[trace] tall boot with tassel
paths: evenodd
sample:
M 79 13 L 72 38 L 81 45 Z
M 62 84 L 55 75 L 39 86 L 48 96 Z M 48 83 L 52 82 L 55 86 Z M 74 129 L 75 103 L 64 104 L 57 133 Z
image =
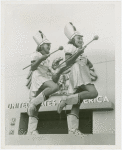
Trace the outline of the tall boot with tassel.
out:
M 29 117 L 28 130 L 27 135 L 39 135 L 38 130 L 37 132 L 38 119 L 39 118 L 33 117 Z
M 38 111 L 39 107 L 38 109 L 39 104 L 40 104 L 45 101 L 45 98 L 43 93 L 40 93 L 36 98 L 32 99 L 29 105 L 29 107 L 27 111 L 29 116 L 28 131 L 27 135 L 28 134 L 31 135 L 35 135 L 39 134 L 37 130 L 38 120 L 38 116 L 37 118 L 38 114 Z
M 76 115 L 72 114 L 68 114 L 67 117 L 68 130 L 68 134 L 74 134 L 76 136 L 80 136 L 82 138 L 86 136 L 85 134 L 84 134 L 79 131 L 79 119 Z

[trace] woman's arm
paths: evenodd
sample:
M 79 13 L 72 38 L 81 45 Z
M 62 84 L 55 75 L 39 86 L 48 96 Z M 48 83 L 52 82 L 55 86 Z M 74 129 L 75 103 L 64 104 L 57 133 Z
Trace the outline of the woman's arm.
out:
M 31 69 L 32 71 L 36 70 L 40 63 L 45 60 L 51 55 L 48 54 L 44 54 L 46 55 L 42 55 L 42 57 L 37 59 L 38 60 L 35 60 L 31 61 Z
M 65 54 L 65 60 L 66 60 L 73 55 L 69 53 L 67 54 Z
M 87 47 L 83 47 L 82 49 L 78 49 L 78 51 L 73 55 L 72 56 L 69 60 L 66 61 L 66 64 L 69 65 L 70 65 L 75 62 L 75 61 L 79 56 L 80 54 L 84 53 L 84 49 Z M 67 59 L 68 59 L 71 55 L 69 56 L 64 57 Z

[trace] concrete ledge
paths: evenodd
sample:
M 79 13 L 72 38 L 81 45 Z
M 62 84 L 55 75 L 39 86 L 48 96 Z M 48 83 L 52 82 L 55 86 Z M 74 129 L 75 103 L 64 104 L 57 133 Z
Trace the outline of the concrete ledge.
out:
M 38 136 L 37 136 L 19 135 L 15 136 L 13 135 L 7 136 L 5 142 L 6 146 L 9 145 L 40 145 L 115 145 L 115 134 L 90 134 L 83 138 L 77 137 L 73 135 L 63 134 L 52 134 L 54 135 L 48 134 L 41 134 Z
M 114 108 L 114 104 L 108 100 L 109 99 L 105 96 L 106 97 L 98 96 L 97 98 L 93 99 L 85 99 L 82 103 L 80 107 L 81 110 L 85 110 L 100 111 L 102 110 L 105 111 L 113 110 Z M 43 102 L 41 108 L 40 106 L 39 112 L 46 111 L 57 111 L 57 104 L 60 103 L 61 99 L 61 96 L 51 96 L 47 101 Z M 10 111 L 14 110 L 22 112 L 27 112 L 28 105 L 27 101 L 26 103 L 12 103 L 8 104 L 7 110 Z M 67 105 L 66 108 L 67 110 L 71 110 L 72 106 L 71 105 Z
M 88 104 L 83 103 L 81 104 L 80 109 L 83 110 L 89 110 L 96 111 L 100 111 L 105 110 L 103 111 L 107 110 L 105 111 L 113 110 L 114 108 L 114 104 L 111 102 L 106 102 L 102 103 L 86 103 Z M 44 108 L 46 107 L 40 107 L 39 112 L 44 111 L 57 111 L 57 106 L 46 106 L 47 109 Z M 70 105 L 68 105 L 66 106 L 66 110 L 71 110 L 72 106 Z M 64 111 L 65 109 L 65 108 L 63 109 Z
M 82 106 L 81 104 L 80 109 L 91 110 L 97 111 L 100 110 L 113 110 L 114 108 L 114 106 L 112 102 L 106 102 L 102 103 L 88 103 L 86 104 L 82 103 Z

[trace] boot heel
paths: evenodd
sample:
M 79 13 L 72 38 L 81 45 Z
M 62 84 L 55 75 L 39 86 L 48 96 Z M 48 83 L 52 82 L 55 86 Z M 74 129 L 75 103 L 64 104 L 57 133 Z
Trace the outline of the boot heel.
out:
M 58 105 L 57 108 L 57 112 L 60 114 L 64 107 L 67 105 L 63 99 Z

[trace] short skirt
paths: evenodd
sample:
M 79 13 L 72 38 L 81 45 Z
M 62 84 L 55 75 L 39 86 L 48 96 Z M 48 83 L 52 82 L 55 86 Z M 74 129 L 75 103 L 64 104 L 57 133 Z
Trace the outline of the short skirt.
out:
M 45 77 L 40 75 L 36 76 L 33 74 L 32 78 L 32 82 L 30 90 L 29 98 L 31 99 L 35 97 L 36 93 L 41 86 L 47 81 L 48 81 L 52 80 L 51 76 L 45 76 Z
M 75 93 L 76 89 L 80 86 L 82 85 L 86 85 L 90 83 L 92 83 L 90 75 L 89 67 L 86 65 L 81 66 L 79 63 L 75 63 L 71 68 L 71 71 L 69 75 L 69 82 L 68 93 Z

